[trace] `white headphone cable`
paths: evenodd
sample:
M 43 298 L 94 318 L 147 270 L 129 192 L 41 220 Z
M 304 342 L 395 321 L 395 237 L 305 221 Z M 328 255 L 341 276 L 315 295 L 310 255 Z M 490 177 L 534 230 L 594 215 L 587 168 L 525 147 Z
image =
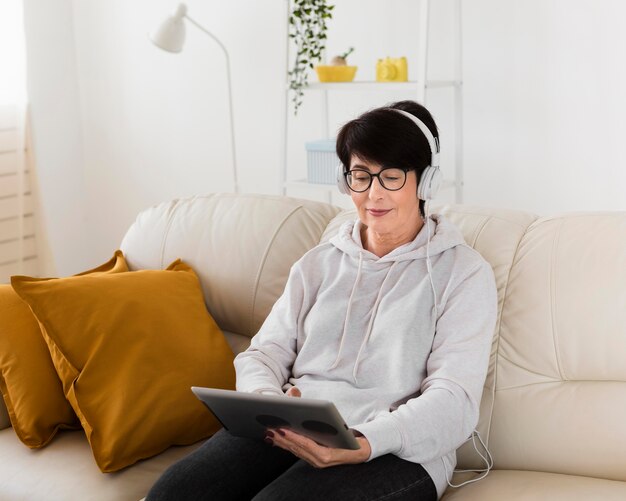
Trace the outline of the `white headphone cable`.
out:
M 449 486 L 456 488 L 481 480 L 487 476 L 493 467 L 493 459 L 489 450 L 483 441 L 479 433 L 475 429 L 464 443 L 471 439 L 475 450 L 481 459 L 485 462 L 486 468 L 474 470 L 473 469 L 461 470 L 454 470 L 454 473 L 465 473 L 469 472 L 482 473 L 482 475 L 474 479 L 468 480 L 459 484 L 452 484 L 448 477 L 448 469 L 443 457 L 441 458 L 446 474 L 446 479 Z M 434 300 L 434 323 L 436 324 L 438 314 L 436 293 L 434 283 L 432 276 L 432 272 L 429 249 L 430 239 L 430 215 L 429 200 L 425 200 L 425 223 L 427 226 L 427 235 L 426 258 L 427 268 Z M 476 436 L 482 447 L 487 455 L 483 455 L 476 444 Z
M 467 473 L 471 472 L 476 473 L 483 473 L 479 477 L 465 481 L 459 484 L 453 484 L 448 477 L 448 469 L 443 457 L 441 458 L 446 474 L 446 479 L 449 486 L 454 488 L 458 488 L 468 484 L 482 480 L 487 476 L 493 467 L 493 459 L 490 452 L 484 443 L 479 433 L 475 429 L 470 436 L 464 443 L 471 439 L 475 450 L 478 454 L 485 462 L 487 468 L 481 469 L 472 469 L 454 470 L 454 473 Z M 483 456 L 477 447 L 475 439 L 477 435 L 479 441 L 486 453 L 487 457 Z
M 429 200 L 425 200 L 425 222 L 427 229 L 426 261 L 427 269 L 433 295 L 434 305 L 434 320 L 433 325 L 435 325 L 438 317 L 437 298 L 434 283 L 432 276 L 432 270 L 431 266 L 429 250 L 430 238 L 430 227 L 429 220 L 430 222 Z

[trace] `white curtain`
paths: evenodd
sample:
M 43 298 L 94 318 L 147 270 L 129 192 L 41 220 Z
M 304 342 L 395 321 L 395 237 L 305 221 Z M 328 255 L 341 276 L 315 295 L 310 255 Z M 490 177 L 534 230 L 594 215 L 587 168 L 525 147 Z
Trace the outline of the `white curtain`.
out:
M 35 229 L 30 182 L 31 171 L 27 169 L 26 139 L 27 125 L 26 115 L 27 105 L 25 78 L 25 56 L 22 0 L 1 0 L 0 5 L 0 283 L 7 283 L 13 274 L 36 274 L 36 262 Z

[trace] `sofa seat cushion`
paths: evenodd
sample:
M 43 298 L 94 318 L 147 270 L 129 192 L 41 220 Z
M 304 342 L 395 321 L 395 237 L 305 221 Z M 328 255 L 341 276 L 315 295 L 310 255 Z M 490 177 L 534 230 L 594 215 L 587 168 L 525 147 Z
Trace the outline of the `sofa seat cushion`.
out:
M 510 470 L 492 470 L 486 478 L 459 488 L 448 488 L 441 501 L 520 501 L 524 500 L 543 501 L 601 500 L 606 501 L 623 501 L 626 497 L 626 482 L 579 476 L 528 471 Z M 472 477 L 465 475 L 455 475 L 453 483 L 457 484 Z
M 102 474 L 96 464 L 83 431 L 63 431 L 58 433 L 55 439 L 46 448 L 35 450 L 28 449 L 20 442 L 12 428 L 0 430 L 0 499 L 16 501 L 21 500 L 31 500 L 64 501 L 72 499 L 88 499 L 92 501 L 138 501 L 146 495 L 149 489 L 168 466 L 191 452 L 203 443 L 202 441 L 190 446 L 172 447 L 155 457 L 136 463 L 133 467 L 111 474 Z

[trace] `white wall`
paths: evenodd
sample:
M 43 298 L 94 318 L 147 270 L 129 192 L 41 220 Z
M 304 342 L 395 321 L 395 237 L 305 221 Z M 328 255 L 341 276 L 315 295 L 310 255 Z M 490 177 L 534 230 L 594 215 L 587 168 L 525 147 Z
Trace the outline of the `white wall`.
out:
M 180 56 L 158 51 L 147 39 L 147 34 L 177 3 L 171 0 L 25 0 L 29 65 L 29 92 L 33 103 L 35 143 L 43 189 L 43 203 L 60 274 L 80 270 L 85 262 L 95 263 L 109 257 L 138 211 L 161 200 L 207 192 L 231 190 L 228 114 L 222 54 L 210 39 L 190 25 L 186 47 Z M 509 207 L 545 213 L 574 210 L 626 209 L 626 172 L 621 138 L 626 134 L 625 70 L 622 61 L 626 35 L 619 22 L 626 14 L 626 4 L 619 1 L 474 0 L 464 3 L 465 203 Z M 231 54 L 238 159 L 242 192 L 278 192 L 285 61 L 285 0 L 236 0 L 227 2 L 188 0 L 189 13 L 225 43 Z M 354 45 L 356 50 L 349 60 L 360 67 L 356 78 L 373 78 L 375 59 L 386 55 L 416 55 L 418 5 L 414 0 L 337 0 L 329 41 L 330 56 Z M 304 174 L 303 141 L 320 136 L 319 97 L 308 93 L 300 117 L 290 120 L 290 162 L 294 172 Z M 434 78 L 449 76 L 452 67 L 448 0 L 433 1 L 434 35 L 430 60 Z M 333 128 L 369 107 L 405 97 L 393 94 L 331 97 Z M 441 119 L 444 148 L 451 128 L 442 95 L 430 95 L 436 117 Z
M 88 225 L 99 230 L 92 238 L 92 254 L 107 253 L 117 245 L 138 211 L 160 201 L 202 193 L 232 190 L 229 121 L 224 57 L 219 48 L 211 39 L 191 25 L 187 26 L 187 42 L 183 53 L 175 55 L 159 50 L 146 37 L 177 5 L 171 1 L 82 0 L 73 2 L 81 100 Z M 190 2 L 188 13 L 215 34 L 229 49 L 231 59 L 238 160 L 242 191 L 272 192 L 275 188 L 279 145 L 276 133 L 280 128 L 281 85 L 283 68 L 282 43 L 284 36 L 279 20 L 283 18 L 283 3 L 279 1 L 263 2 L 249 0 L 238 2 Z
M 465 112 L 467 185 L 466 200 L 482 204 L 527 209 L 543 214 L 559 211 L 594 210 L 626 210 L 626 154 L 623 146 L 626 133 L 626 67 L 624 63 L 626 3 L 616 0 L 587 1 L 583 0 L 553 1 L 537 0 L 472 0 L 465 8 Z

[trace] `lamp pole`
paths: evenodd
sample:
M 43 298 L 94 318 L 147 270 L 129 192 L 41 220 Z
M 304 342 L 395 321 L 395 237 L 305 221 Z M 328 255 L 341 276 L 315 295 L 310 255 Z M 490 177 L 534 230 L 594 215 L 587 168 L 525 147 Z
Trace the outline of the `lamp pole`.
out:
M 196 21 L 187 15 L 187 8 L 185 4 L 181 3 L 177 8 L 174 14 L 165 20 L 157 30 L 150 37 L 153 43 L 164 50 L 176 53 L 180 52 L 184 43 L 185 35 L 185 27 L 182 19 L 184 18 L 215 41 L 224 53 L 226 64 L 226 69 L 228 89 L 228 97 L 230 120 L 231 145 L 233 168 L 233 184 L 235 193 L 239 193 L 239 188 L 237 168 L 235 138 L 234 119 L 231 78 L 230 59 L 226 47 L 222 44 L 220 40 Z
M 228 96 L 230 120 L 231 141 L 233 168 L 233 176 L 234 192 L 239 193 L 239 188 L 237 171 L 236 152 L 235 144 L 234 121 L 234 116 L 232 94 L 230 59 L 226 47 L 222 44 L 220 40 L 189 16 L 185 14 L 187 20 L 214 40 L 222 50 L 225 56 L 227 72 Z

